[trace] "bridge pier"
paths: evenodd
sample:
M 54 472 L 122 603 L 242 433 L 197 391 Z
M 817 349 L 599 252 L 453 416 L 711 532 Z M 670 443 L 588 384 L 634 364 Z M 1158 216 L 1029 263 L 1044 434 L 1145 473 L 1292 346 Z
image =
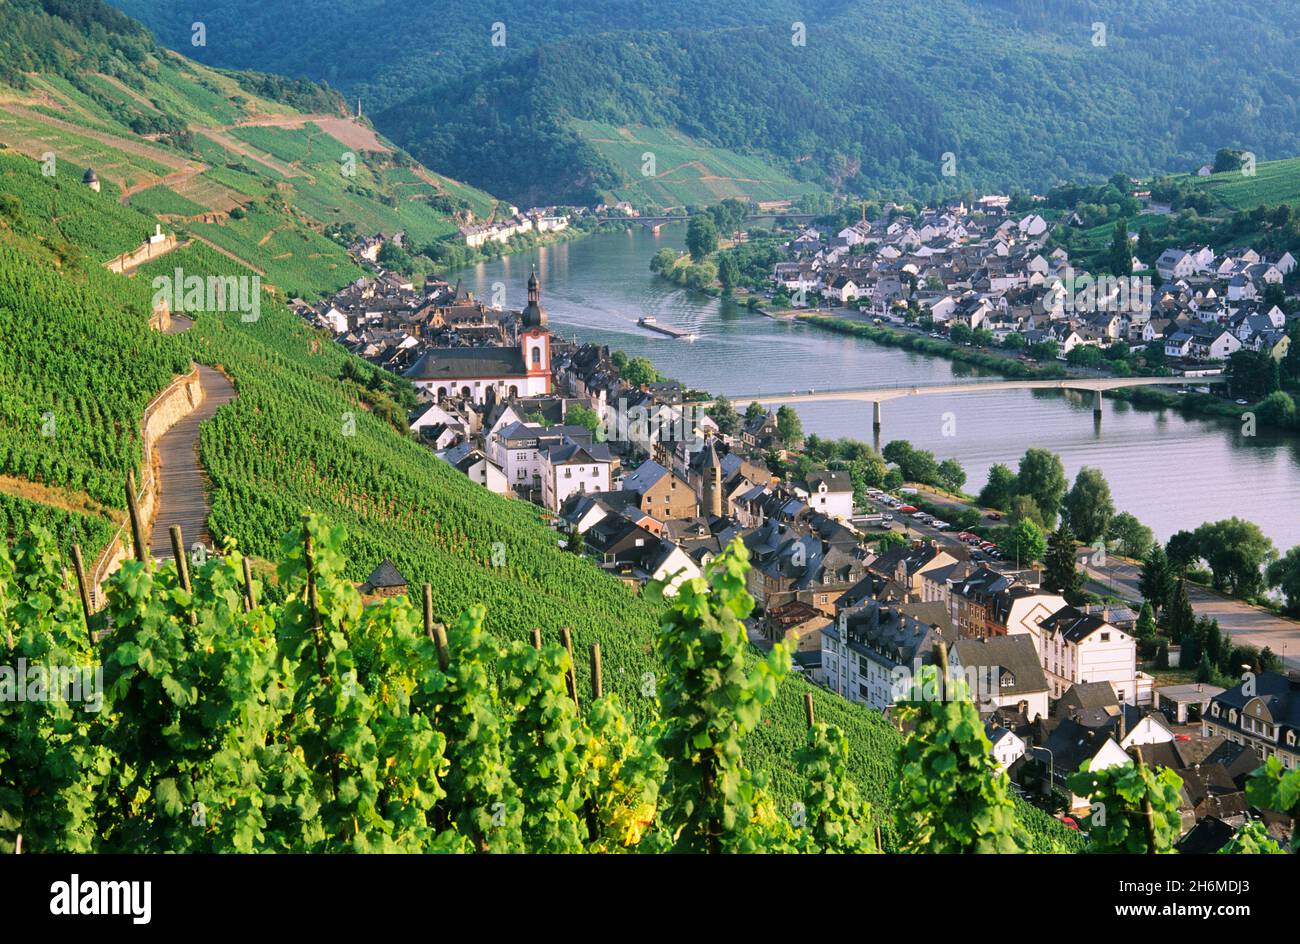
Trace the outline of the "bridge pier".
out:
M 873 429 L 878 432 L 882 427 L 882 401 L 877 400 L 872 402 L 873 408 Z
M 1099 418 L 1102 416 L 1103 410 L 1103 392 L 1099 389 L 1094 391 L 1093 411 L 1094 417 Z

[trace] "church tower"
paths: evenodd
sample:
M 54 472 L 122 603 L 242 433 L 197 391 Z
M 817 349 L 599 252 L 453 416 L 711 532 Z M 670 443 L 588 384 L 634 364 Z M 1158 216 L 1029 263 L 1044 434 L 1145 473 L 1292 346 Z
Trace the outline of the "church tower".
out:
M 548 318 L 540 302 L 540 285 L 535 268 L 528 281 L 528 303 L 520 314 L 520 343 L 530 392 L 551 393 L 551 374 L 549 344 Z
M 706 516 L 721 517 L 723 513 L 722 465 L 716 450 L 715 443 L 711 440 L 706 447 L 703 460 L 701 513 Z

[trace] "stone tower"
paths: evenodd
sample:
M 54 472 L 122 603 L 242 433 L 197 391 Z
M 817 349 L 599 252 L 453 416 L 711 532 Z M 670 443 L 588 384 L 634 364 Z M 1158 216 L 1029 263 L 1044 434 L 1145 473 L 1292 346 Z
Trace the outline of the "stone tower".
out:
M 706 516 L 721 517 L 723 513 L 722 465 L 716 449 L 715 442 L 711 440 L 705 449 L 702 473 L 703 472 L 701 513 Z

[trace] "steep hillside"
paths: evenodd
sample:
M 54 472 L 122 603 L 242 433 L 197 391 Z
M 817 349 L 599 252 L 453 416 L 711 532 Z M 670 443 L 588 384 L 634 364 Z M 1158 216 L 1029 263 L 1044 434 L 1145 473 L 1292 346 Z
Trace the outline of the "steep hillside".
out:
M 339 379 L 348 354 L 268 297 L 257 322 L 218 312 L 200 313 L 192 330 L 176 337 L 158 337 L 145 328 L 150 305 L 146 279 L 109 275 L 98 261 L 124 244 L 147 218 L 111 199 L 40 175 L 36 161 L 0 155 L 5 191 L 21 195 L 5 202 L 0 225 L 0 330 L 7 342 L 0 363 L 0 401 L 5 411 L 5 475 L 0 478 L 0 539 L 20 534 L 34 521 L 53 525 L 64 550 L 74 539 L 93 549 L 105 540 L 108 515 L 75 514 L 41 499 L 70 503 L 80 490 L 109 500 L 128 468 L 138 467 L 138 448 L 107 446 L 134 428 L 148 391 L 184 369 L 188 359 L 219 367 L 233 379 L 239 396 L 202 429 L 200 458 L 212 481 L 212 534 L 257 555 L 275 555 L 280 536 L 309 508 L 346 527 L 353 579 L 360 580 L 384 558 L 391 558 L 412 583 L 431 581 L 438 618 L 452 618 L 473 603 L 486 603 L 492 630 L 517 639 L 537 625 L 552 634 L 571 626 L 579 653 L 598 640 L 604 653 L 606 682 L 643 714 L 650 708 L 638 694 L 657 667 L 652 643 L 660 611 L 582 558 L 564 552 L 533 506 L 496 497 L 462 476 L 374 414 L 378 397 L 363 384 Z M 898 735 L 881 716 L 816 690 L 818 718 L 843 726 L 852 744 L 851 772 L 880 811 L 888 810 Z M 790 760 L 803 737 L 802 680 L 790 679 L 750 743 L 748 761 L 771 774 L 778 797 L 793 799 L 799 786 Z M 196 274 L 231 274 L 229 259 L 195 243 L 145 266 L 142 277 L 179 265 Z M 1039 848 L 1073 847 L 1074 837 L 1034 810 L 1022 812 Z M 48 208 L 57 205 L 75 235 L 49 221 Z M 30 400 L 55 414 L 54 436 L 37 407 L 20 408 Z M 74 466 L 67 459 L 88 445 L 91 451 Z M 353 366 L 364 378 L 373 368 L 354 359 Z
M 103 191 L 154 216 L 185 239 L 204 240 L 244 263 L 257 254 L 256 270 L 283 293 L 313 295 L 340 286 L 362 274 L 344 248 L 356 233 L 403 231 L 421 247 L 454 234 L 460 221 L 491 216 L 497 202 L 490 195 L 426 170 L 362 122 L 348 117 L 339 94 L 308 81 L 214 70 L 159 47 L 144 28 L 96 0 L 15 0 L 0 9 L 0 143 L 37 160 L 52 154 L 50 169 L 62 179 L 78 180 L 87 168 L 94 168 Z
M 1296 38 L 1286 0 L 1232 6 L 1209 0 L 1157 0 L 1139 5 L 1113 0 L 1064 0 L 1046 7 L 1035 0 L 939 0 L 905 3 L 865 0 L 809 5 L 760 0 L 741 11 L 671 0 L 662 4 L 505 1 L 494 16 L 505 28 L 504 45 L 492 45 L 492 23 L 448 4 L 433 9 L 380 2 L 341 5 L 329 0 L 308 52 L 297 40 L 254 29 L 201 52 L 228 64 L 253 64 L 335 80 L 369 99 L 379 127 L 427 163 L 513 200 L 578 199 L 608 192 L 632 176 L 606 152 L 588 122 L 684 134 L 701 145 L 758 157 L 799 180 L 856 191 L 958 192 L 986 188 L 1045 189 L 1058 180 L 1125 172 L 1185 171 L 1209 159 L 1220 146 L 1243 147 L 1268 160 L 1300 153 Z M 187 41 L 191 14 L 179 0 L 120 0 L 178 44 Z M 222 0 L 211 9 L 214 23 L 282 14 L 290 0 Z M 413 37 L 378 56 L 358 55 L 379 37 Z M 943 174 L 944 154 L 953 154 L 955 175 Z

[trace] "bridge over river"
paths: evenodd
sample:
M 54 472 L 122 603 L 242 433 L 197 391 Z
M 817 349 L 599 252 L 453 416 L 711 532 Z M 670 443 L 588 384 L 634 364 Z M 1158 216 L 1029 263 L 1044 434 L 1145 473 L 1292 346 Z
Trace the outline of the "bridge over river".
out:
M 1207 377 L 1107 377 L 1087 378 L 1079 377 L 1044 380 L 1000 380 L 907 386 L 841 389 L 729 397 L 729 401 L 742 406 L 754 401 L 765 407 L 827 401 L 846 401 L 869 402 L 873 403 L 873 427 L 879 431 L 882 424 L 882 405 L 885 401 L 911 396 L 934 395 L 955 395 L 1026 389 L 1048 389 L 1071 390 L 1093 394 L 1094 415 L 1101 417 L 1104 391 L 1141 386 L 1184 386 L 1217 384 L 1225 381 L 1225 377 L 1218 375 Z

